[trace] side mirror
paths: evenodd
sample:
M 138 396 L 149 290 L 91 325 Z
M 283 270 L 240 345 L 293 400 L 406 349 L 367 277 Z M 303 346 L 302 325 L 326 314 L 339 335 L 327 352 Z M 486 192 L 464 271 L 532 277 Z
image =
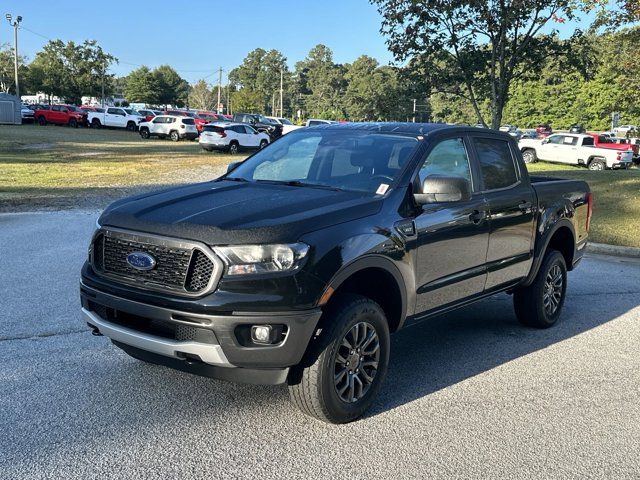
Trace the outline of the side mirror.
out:
M 544 138 L 541 143 L 544 144 L 545 144 L 549 143 L 549 139 L 548 138 Z
M 232 171 L 243 162 L 239 161 L 236 161 L 238 162 L 231 162 L 229 165 L 228 163 L 227 172 L 228 173 Z
M 446 176 L 433 176 L 426 177 L 422 185 L 422 192 L 414 194 L 415 201 L 420 205 L 431 203 L 468 201 L 471 197 L 471 189 L 470 182 L 464 178 L 460 177 Z

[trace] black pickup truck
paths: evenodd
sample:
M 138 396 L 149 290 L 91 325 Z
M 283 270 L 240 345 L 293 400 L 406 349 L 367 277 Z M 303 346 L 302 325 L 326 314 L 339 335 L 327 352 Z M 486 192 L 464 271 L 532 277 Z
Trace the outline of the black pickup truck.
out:
M 587 183 L 580 181 L 529 177 L 515 141 L 508 135 L 486 129 L 426 124 L 385 123 L 328 125 L 295 130 L 240 163 L 231 164 L 227 173 L 215 180 L 116 201 L 101 214 L 82 270 L 80 287 L 83 317 L 96 335 L 104 335 L 128 354 L 138 359 L 220 379 L 267 384 L 288 383 L 292 402 L 306 413 L 327 422 L 341 423 L 357 419 L 371 405 L 386 375 L 390 351 L 390 332 L 500 292 L 512 293 L 517 319 L 529 327 L 548 328 L 558 321 L 565 297 L 568 273 L 582 258 L 587 243 L 592 201 Z

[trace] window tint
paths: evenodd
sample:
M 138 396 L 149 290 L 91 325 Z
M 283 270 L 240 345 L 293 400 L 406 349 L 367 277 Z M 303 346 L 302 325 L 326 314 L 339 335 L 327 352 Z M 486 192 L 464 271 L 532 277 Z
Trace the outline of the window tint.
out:
M 164 117 L 158 116 L 160 117 L 155 117 L 152 121 L 152 123 L 156 124 L 160 124 L 165 123 L 166 117 Z
M 575 146 L 577 143 L 577 137 L 571 136 L 564 136 L 562 142 L 563 145 L 570 146 Z
M 454 138 L 441 141 L 435 146 L 426 159 L 419 172 L 420 183 L 422 183 L 427 176 L 433 175 L 461 177 L 471 181 L 470 167 L 467 152 L 462 138 Z
M 118 114 L 118 109 L 114 108 L 108 108 L 107 111 L 108 114 Z
M 499 189 L 511 186 L 517 182 L 517 176 L 513 157 L 508 142 L 500 140 L 484 138 L 475 138 L 474 140 L 484 182 L 484 189 L 487 190 Z
M 314 126 L 322 124 L 324 122 L 314 121 L 309 121 L 309 126 Z
M 583 146 L 594 146 L 594 141 L 593 137 L 584 137 L 582 143 Z
M 559 144 L 563 142 L 563 136 L 561 135 L 553 135 L 549 137 L 548 138 L 548 143 L 553 144 Z
M 59 106 L 52 106 L 51 109 L 53 111 L 61 111 L 61 107 Z
M 195 122 L 193 118 L 187 118 L 189 117 L 181 119 L 182 123 L 186 125 L 195 125 Z
M 252 135 L 256 133 L 256 130 L 249 126 L 244 126 L 245 133 L 249 134 L 253 134 Z

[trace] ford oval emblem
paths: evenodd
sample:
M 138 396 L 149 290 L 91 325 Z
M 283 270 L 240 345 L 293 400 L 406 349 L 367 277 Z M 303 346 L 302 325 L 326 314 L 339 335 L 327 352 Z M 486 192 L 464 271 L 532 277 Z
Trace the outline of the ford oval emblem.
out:
M 143 271 L 147 271 L 153 269 L 156 265 L 156 261 L 154 257 L 146 253 L 137 251 L 131 253 L 127 255 L 126 260 L 129 265 L 135 269 Z

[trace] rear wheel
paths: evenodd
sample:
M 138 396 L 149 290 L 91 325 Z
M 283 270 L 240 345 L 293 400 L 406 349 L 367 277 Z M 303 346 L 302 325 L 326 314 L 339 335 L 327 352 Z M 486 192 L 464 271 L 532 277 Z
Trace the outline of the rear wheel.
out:
M 537 328 L 548 328 L 556 323 L 561 313 L 565 298 L 567 282 L 567 269 L 565 260 L 562 254 L 555 250 L 549 250 L 546 254 L 538 272 L 532 284 L 527 287 L 519 289 L 514 292 L 514 308 L 519 321 L 525 325 Z
M 149 139 L 150 135 L 149 129 L 145 127 L 144 127 L 140 129 L 140 136 L 144 139 Z
M 230 143 L 229 148 L 229 153 L 233 155 L 237 155 L 239 152 L 239 144 L 235 141 L 234 141 Z
M 333 423 L 344 423 L 352 421 L 361 416 L 372 404 L 386 375 L 389 358 L 390 343 L 388 323 L 383 311 L 377 303 L 363 296 L 348 294 L 336 299 L 323 315 L 326 322 L 319 338 L 312 343 L 302 364 L 292 369 L 289 379 L 289 391 L 292 402 L 304 413 L 323 421 Z
M 46 118 L 43 116 L 39 116 L 38 119 L 38 124 L 42 126 L 45 126 L 47 123 Z
M 594 158 L 589 164 L 588 166 L 589 170 L 596 171 L 602 171 L 606 169 L 606 164 L 604 160 L 600 158 Z
M 535 151 L 530 149 L 529 149 L 522 152 L 523 159 L 525 163 L 535 163 L 537 160 L 537 156 Z
M 178 132 L 174 130 L 175 131 L 171 131 L 169 137 L 170 135 L 170 139 L 175 142 L 179 141 L 180 139 Z

